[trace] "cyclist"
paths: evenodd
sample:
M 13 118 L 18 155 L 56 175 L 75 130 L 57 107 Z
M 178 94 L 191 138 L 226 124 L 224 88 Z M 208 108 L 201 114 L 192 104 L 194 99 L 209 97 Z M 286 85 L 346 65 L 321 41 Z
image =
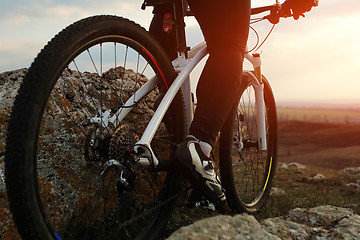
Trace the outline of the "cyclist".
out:
M 213 159 L 211 159 L 210 154 L 216 138 L 223 124 L 233 108 L 236 107 L 242 72 L 242 68 L 250 21 L 251 7 L 251 0 L 228 0 L 221 2 L 214 0 L 187 0 L 191 10 L 194 14 L 200 26 L 206 41 L 209 53 L 209 57 L 200 78 L 197 88 L 197 106 L 194 119 L 191 125 L 189 135 L 178 148 L 175 154 L 175 159 L 189 177 L 194 187 L 203 190 L 203 194 L 219 207 L 225 203 L 225 195 L 218 177 L 214 169 Z M 177 58 L 175 31 L 163 31 L 164 23 L 169 24 L 173 14 L 172 1 L 158 0 L 153 12 L 154 16 L 150 28 L 150 33 L 155 36 L 163 47 L 171 60 Z M 305 12 L 310 11 L 312 7 L 318 5 L 316 0 L 288 0 L 282 5 L 282 9 L 288 16 L 292 15 L 296 19 Z

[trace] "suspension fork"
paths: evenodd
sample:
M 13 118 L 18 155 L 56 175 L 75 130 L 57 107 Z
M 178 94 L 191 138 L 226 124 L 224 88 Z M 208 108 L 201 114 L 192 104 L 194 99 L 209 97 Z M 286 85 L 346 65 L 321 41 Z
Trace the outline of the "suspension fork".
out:
M 252 74 L 251 81 L 255 92 L 256 112 L 257 128 L 258 144 L 259 150 L 263 150 L 263 151 L 267 150 L 266 128 L 265 119 L 265 113 L 266 107 L 265 109 L 264 90 L 264 84 L 262 79 L 261 64 L 261 58 L 260 54 L 255 54 L 251 55 L 247 53 L 245 56 L 252 64 L 254 68 L 254 73 L 248 72 L 251 76 Z

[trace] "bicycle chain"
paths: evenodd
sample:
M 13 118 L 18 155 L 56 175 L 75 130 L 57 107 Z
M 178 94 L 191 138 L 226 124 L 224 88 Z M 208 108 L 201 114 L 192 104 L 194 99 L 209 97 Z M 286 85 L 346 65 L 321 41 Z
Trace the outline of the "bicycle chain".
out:
M 159 208 L 165 205 L 174 199 L 178 197 L 182 194 L 190 190 L 193 187 L 189 187 L 185 189 L 184 189 L 173 196 L 164 201 L 150 209 L 143 213 L 125 222 L 120 225 L 119 224 L 119 228 L 124 228 L 124 227 L 133 223 L 136 221 L 137 221 Z
M 124 124 L 117 129 L 111 141 L 109 149 L 110 157 L 120 160 L 123 155 L 125 151 L 127 151 L 128 147 L 134 145 L 138 137 L 138 136 L 135 132 L 128 124 Z M 119 229 L 124 228 L 129 225 L 130 225 L 139 220 L 150 214 L 156 210 L 167 204 L 171 201 L 188 191 L 193 187 L 189 186 L 172 196 L 156 205 L 150 209 L 124 222 L 116 227 Z M 111 226 L 116 218 L 117 213 L 117 209 L 120 205 L 120 201 L 118 200 L 112 215 L 109 219 L 112 219 L 109 224 Z M 179 146 L 175 143 L 164 139 L 156 139 L 159 141 L 172 146 Z

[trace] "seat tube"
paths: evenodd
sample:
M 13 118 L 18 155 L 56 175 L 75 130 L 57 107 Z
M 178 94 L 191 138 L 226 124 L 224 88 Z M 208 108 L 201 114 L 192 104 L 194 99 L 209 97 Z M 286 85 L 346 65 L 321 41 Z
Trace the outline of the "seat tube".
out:
M 191 91 L 190 76 L 188 76 L 181 88 L 182 88 L 183 96 L 186 112 L 186 134 L 190 133 L 189 132 L 190 126 L 192 121 L 194 117 L 194 107 L 193 96 Z
M 187 5 L 185 4 L 184 0 L 175 0 L 173 4 L 176 24 L 176 35 L 177 47 L 178 59 L 179 69 L 183 69 L 187 63 L 189 47 L 187 47 L 186 40 L 185 27 L 185 23 L 184 18 Z M 188 76 L 182 87 L 183 94 L 185 107 L 186 111 L 186 130 L 188 134 L 191 123 L 193 119 L 193 104 L 191 92 L 190 78 Z
M 176 25 L 176 33 L 177 47 L 178 55 L 182 55 L 184 53 L 186 54 L 189 49 L 186 45 L 185 25 L 184 18 L 184 5 L 183 0 L 175 0 L 173 4 L 175 17 Z

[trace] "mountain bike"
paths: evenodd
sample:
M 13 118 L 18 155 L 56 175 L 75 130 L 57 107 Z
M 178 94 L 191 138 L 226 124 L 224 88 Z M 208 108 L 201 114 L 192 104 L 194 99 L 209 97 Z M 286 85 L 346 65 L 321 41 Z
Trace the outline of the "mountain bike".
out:
M 156 239 L 167 223 L 179 197 L 191 191 L 191 187 L 186 187 L 176 168 L 172 165 L 172 156 L 177 146 L 186 136 L 196 106 L 190 85 L 190 72 L 207 54 L 206 44 L 202 43 L 190 49 L 186 48 L 184 21 L 184 15 L 192 15 L 180 1 L 174 4 L 176 14 L 179 49 L 178 58 L 171 63 L 162 48 L 146 30 L 130 20 L 115 16 L 94 16 L 76 22 L 60 32 L 46 45 L 33 62 L 20 88 L 13 107 L 7 135 L 5 167 L 7 192 L 12 213 L 21 236 L 26 239 Z M 261 72 L 261 55 L 248 52 L 245 57 L 254 66 L 254 70 L 244 71 L 238 108 L 234 110 L 221 131 L 217 146 L 218 167 L 229 207 L 234 212 L 256 212 L 268 198 L 275 173 L 277 157 L 277 122 L 275 100 L 269 83 Z M 280 4 L 252 9 L 252 15 L 270 11 L 269 15 L 254 20 L 269 20 L 274 23 L 280 18 Z

